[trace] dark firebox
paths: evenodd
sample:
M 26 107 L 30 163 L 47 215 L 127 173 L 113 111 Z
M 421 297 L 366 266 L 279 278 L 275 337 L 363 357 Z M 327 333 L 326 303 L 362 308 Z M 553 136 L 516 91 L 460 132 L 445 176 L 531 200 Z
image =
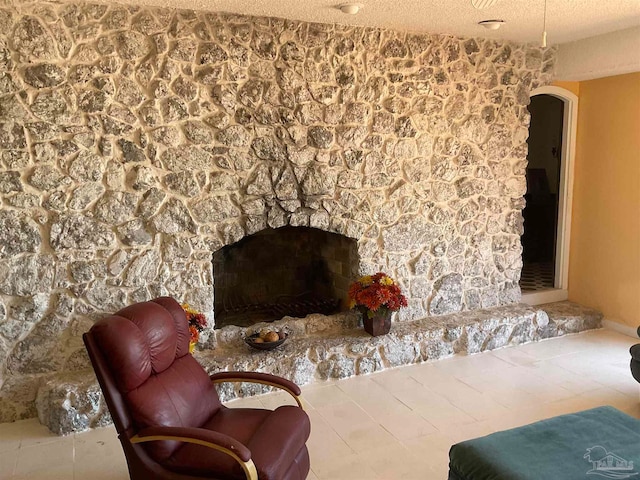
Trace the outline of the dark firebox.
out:
M 214 307 L 215 329 L 228 325 L 248 326 L 258 322 L 279 320 L 285 316 L 303 317 L 311 313 L 330 314 L 345 308 L 349 283 L 357 274 L 358 260 L 355 240 L 336 234 L 312 228 L 288 226 L 276 229 L 267 229 L 245 238 L 214 253 L 213 258 L 214 284 Z

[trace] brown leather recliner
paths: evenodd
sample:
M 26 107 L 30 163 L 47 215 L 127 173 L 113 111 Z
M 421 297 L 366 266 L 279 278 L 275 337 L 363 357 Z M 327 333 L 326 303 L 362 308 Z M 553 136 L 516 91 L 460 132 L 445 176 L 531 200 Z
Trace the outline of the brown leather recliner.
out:
M 306 478 L 310 468 L 308 451 L 305 445 L 310 433 L 310 422 L 299 399 L 300 388 L 288 380 L 264 373 L 226 372 L 209 376 L 202 367 L 189 353 L 189 334 L 184 310 L 173 298 L 162 297 L 151 301 L 133 305 L 97 322 L 83 337 L 88 352 L 111 414 L 126 457 L 131 479 L 138 480 L 163 479 L 189 480 L 204 478 L 226 480 L 246 479 L 257 480 L 301 480 Z M 224 407 L 220 401 L 213 383 L 229 381 L 254 382 L 276 386 L 290 393 L 298 403 L 298 407 L 282 406 L 274 410 Z

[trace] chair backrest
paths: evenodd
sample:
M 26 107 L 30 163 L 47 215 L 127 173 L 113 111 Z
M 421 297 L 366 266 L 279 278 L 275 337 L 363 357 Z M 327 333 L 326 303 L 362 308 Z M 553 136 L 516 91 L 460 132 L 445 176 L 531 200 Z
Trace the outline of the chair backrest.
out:
M 201 366 L 189 353 L 189 332 L 185 314 L 181 306 L 171 297 L 162 297 L 151 301 L 132 305 L 96 322 L 84 338 L 91 360 L 119 434 L 130 438 L 136 431 L 146 427 L 157 426 L 198 427 L 205 423 L 221 406 L 217 393 L 207 374 Z M 175 442 L 150 442 L 145 448 L 154 459 L 159 460 L 169 457 L 179 444 Z

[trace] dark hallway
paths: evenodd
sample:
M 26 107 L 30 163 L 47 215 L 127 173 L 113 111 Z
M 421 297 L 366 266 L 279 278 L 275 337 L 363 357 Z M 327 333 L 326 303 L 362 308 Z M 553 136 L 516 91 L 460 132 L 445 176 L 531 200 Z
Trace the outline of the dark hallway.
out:
M 523 268 L 520 281 L 520 285 L 523 292 L 554 288 L 556 244 L 557 235 L 559 190 L 560 181 L 564 102 L 550 95 L 538 95 L 533 97 L 528 108 L 531 115 L 528 144 L 529 150 L 526 176 L 527 180 L 526 206 L 523 212 L 524 220 L 524 233 L 522 237 L 523 253 Z

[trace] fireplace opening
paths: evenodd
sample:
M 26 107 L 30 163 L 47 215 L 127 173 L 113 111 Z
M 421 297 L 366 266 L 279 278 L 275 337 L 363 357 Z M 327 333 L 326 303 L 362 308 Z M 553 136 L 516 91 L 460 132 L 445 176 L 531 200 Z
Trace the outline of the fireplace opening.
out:
M 214 320 L 215 328 L 231 325 L 246 327 L 261 322 L 278 320 L 286 316 L 302 318 L 311 313 L 330 314 L 345 309 L 349 283 L 357 275 L 358 259 L 356 242 L 348 237 L 312 228 L 287 226 L 276 229 L 266 229 L 219 250 L 213 254 L 214 292 Z

